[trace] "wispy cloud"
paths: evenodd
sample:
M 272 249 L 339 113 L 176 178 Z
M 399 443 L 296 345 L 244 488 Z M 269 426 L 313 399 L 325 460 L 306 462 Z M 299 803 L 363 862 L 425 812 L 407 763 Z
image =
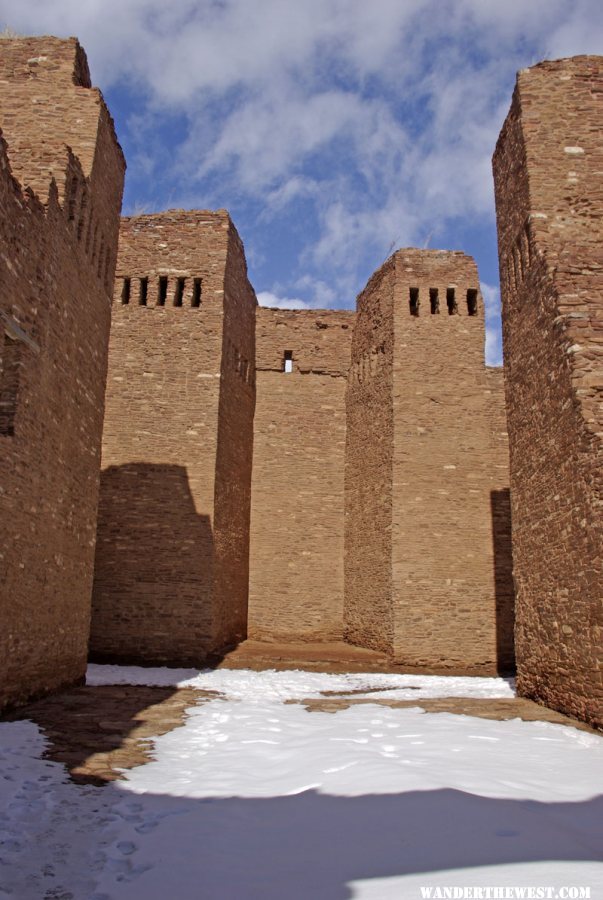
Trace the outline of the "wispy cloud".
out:
M 478 239 L 494 218 L 490 156 L 510 99 L 516 70 L 545 57 L 600 51 L 603 41 L 600 0 L 505 0 L 333 0 L 139 0 L 0 0 L 0 21 L 23 33 L 78 34 L 88 52 L 95 81 L 117 99 L 123 91 L 136 100 L 136 110 L 124 109 L 118 120 L 129 155 L 129 205 L 229 206 L 248 249 L 256 287 L 289 303 L 349 305 L 369 274 L 395 245 L 425 245 L 475 250 L 486 285 L 490 360 L 499 359 L 499 331 L 493 285 L 497 277 L 494 246 L 487 247 Z

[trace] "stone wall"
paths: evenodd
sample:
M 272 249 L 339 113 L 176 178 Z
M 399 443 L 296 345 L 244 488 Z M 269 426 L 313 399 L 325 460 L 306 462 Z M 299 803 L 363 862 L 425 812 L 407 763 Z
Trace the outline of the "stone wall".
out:
M 516 643 L 519 691 L 524 695 L 599 725 L 603 722 L 602 608 L 601 604 L 603 528 L 603 302 L 601 240 L 603 150 L 600 137 L 602 125 L 603 67 L 602 57 L 579 57 L 540 64 L 519 73 L 511 108 L 497 145 L 494 163 L 503 310 L 503 333 L 511 465 L 514 571 L 517 595 Z
M 497 588 L 493 512 L 508 484 L 508 448 L 491 406 L 502 406 L 502 382 L 488 377 L 484 364 L 484 312 L 477 269 L 472 258 L 457 252 L 404 250 L 397 252 L 394 305 L 393 416 L 394 421 L 392 565 L 393 569 L 394 655 L 399 662 L 412 666 L 492 672 L 511 668 L 513 622 L 511 572 L 507 565 L 505 588 Z M 507 603 L 502 602 L 501 591 L 506 590 Z
M 392 530 L 393 390 L 392 371 L 393 349 L 393 298 L 395 279 L 395 260 L 393 256 L 373 276 L 357 300 L 357 318 L 353 336 L 351 362 L 346 391 L 347 428 L 345 466 L 345 635 L 348 642 L 389 653 L 393 653 L 392 566 Z
M 254 450 L 252 492 L 252 519 L 249 613 L 249 637 L 264 640 L 308 640 L 329 641 L 343 638 L 343 570 L 345 411 L 345 390 L 354 317 L 354 312 L 258 309 L 256 334 L 257 402 L 254 429 Z
M 93 658 L 197 665 L 212 651 L 244 638 L 246 625 L 252 423 L 255 395 L 253 350 L 255 297 L 248 281 L 240 241 L 226 211 L 174 211 L 122 220 L 112 322 L 103 452 L 91 644 Z
M 39 39 L 0 41 L 0 121 L 6 141 L 0 148 L 0 240 L 10 253 L 0 256 L 2 342 L 0 348 L 0 605 L 0 707 L 82 680 L 86 669 L 110 308 L 125 163 L 100 93 L 91 88 L 84 53 L 75 40 Z
M 476 266 L 465 254 L 440 251 L 401 250 L 388 260 L 359 297 L 348 390 L 348 446 L 346 462 L 346 634 L 352 642 L 389 652 L 398 663 L 418 668 L 491 672 L 512 667 L 513 595 L 510 570 L 508 500 L 508 459 L 502 407 L 502 381 L 483 367 L 484 316 Z

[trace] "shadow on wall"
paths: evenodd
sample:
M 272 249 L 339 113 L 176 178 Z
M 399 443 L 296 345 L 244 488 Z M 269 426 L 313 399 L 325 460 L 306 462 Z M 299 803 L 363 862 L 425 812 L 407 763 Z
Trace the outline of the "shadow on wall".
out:
M 197 514 L 185 467 L 176 465 L 133 463 L 121 466 L 111 466 L 101 473 L 90 649 L 93 660 L 155 664 L 200 665 L 212 647 L 212 592 L 214 545 L 209 515 Z
M 515 596 L 513 576 L 510 489 L 491 491 L 491 504 L 496 612 L 497 666 L 499 673 L 509 673 L 515 671 L 514 632 L 515 606 Z

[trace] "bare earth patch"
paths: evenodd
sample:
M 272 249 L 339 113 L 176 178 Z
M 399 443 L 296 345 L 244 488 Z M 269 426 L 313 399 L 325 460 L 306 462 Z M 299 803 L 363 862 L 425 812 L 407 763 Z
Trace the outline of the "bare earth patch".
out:
M 391 700 L 384 698 L 358 697 L 350 698 L 348 694 L 356 692 L 342 692 L 333 697 L 334 692 L 322 692 L 325 699 L 313 698 L 285 701 L 289 703 L 299 703 L 311 712 L 328 712 L 333 713 L 353 705 L 370 703 L 393 708 L 420 708 L 429 713 L 449 713 L 503 721 L 519 718 L 525 721 L 541 721 L 569 726 L 595 734 L 601 733 L 582 722 L 523 698 L 445 698 L 431 698 L 412 700 Z
M 124 777 L 122 771 L 142 765 L 153 758 L 152 738 L 166 733 L 181 726 L 185 721 L 186 709 L 220 696 L 218 692 L 190 688 L 156 687 L 137 685 L 111 685 L 107 686 L 82 686 L 40 700 L 23 707 L 3 717 L 4 721 L 30 720 L 41 728 L 49 742 L 45 757 L 65 765 L 73 782 L 101 785 Z

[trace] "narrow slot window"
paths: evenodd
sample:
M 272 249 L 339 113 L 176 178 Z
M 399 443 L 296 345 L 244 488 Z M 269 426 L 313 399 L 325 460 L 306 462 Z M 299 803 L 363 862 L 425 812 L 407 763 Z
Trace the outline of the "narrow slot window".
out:
M 439 305 L 439 293 L 437 288 L 430 288 L 429 291 L 430 304 L 431 314 L 439 314 L 440 310 Z
M 123 305 L 128 305 L 130 300 L 131 284 L 131 280 L 128 276 L 123 279 L 122 288 L 121 301 Z
M 193 283 L 193 293 L 192 295 L 191 306 L 197 308 L 201 306 L 201 278 L 194 278 Z
M 19 341 L 11 339 L 8 335 L 4 334 L 2 359 L 0 366 L 0 434 L 10 436 L 14 435 L 14 423 L 17 406 L 17 401 L 20 377 L 21 357 L 23 345 Z
M 448 310 L 449 315 L 454 315 L 458 312 L 454 288 L 447 288 L 446 295 L 446 299 Z
M 75 216 L 76 204 L 78 189 L 78 181 L 77 176 L 73 176 L 70 183 L 68 205 L 68 217 L 69 221 L 75 221 Z
M 79 218 L 77 229 L 77 239 L 81 242 L 86 224 L 87 198 L 86 192 L 84 188 L 82 195 L 80 207 Z
M 168 280 L 167 276 L 160 276 L 158 284 L 158 297 L 157 302 L 158 306 L 165 306 L 167 295 L 168 284 Z
M 140 290 L 139 293 L 139 305 L 143 306 L 147 306 L 148 290 L 148 277 L 141 277 L 139 281 Z
M 476 316 L 478 310 L 477 289 L 467 289 L 467 308 L 469 316 Z
M 409 302 L 410 314 L 413 316 L 419 316 L 419 287 L 411 287 L 409 290 Z
M 179 277 L 176 283 L 176 287 L 174 297 L 174 306 L 179 307 L 183 306 L 183 299 L 185 284 L 185 278 Z
M 283 368 L 284 373 L 293 373 L 293 355 L 292 351 L 285 351 L 284 353 Z
M 97 276 L 100 280 L 102 273 L 104 258 L 105 248 L 104 237 L 101 237 L 100 249 L 98 258 L 97 269 Z
M 532 261 L 531 256 L 531 250 L 530 233 L 529 224 L 527 221 L 524 228 L 524 234 L 526 254 L 526 262 L 529 267 Z

